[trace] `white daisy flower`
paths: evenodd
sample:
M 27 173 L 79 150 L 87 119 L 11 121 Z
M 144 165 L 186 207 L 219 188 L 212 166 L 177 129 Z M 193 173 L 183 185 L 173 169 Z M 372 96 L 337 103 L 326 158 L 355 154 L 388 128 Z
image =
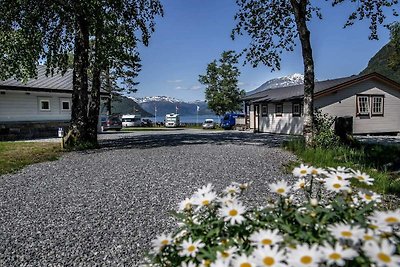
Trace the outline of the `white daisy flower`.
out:
M 339 166 L 336 168 L 329 167 L 328 169 L 331 171 L 336 172 L 349 172 L 353 170 L 350 168 Z
M 229 267 L 229 261 L 225 261 L 221 259 L 217 259 L 217 260 L 209 265 L 211 267 Z
M 226 196 L 218 197 L 217 200 L 218 202 L 224 205 L 232 204 L 233 203 L 237 201 L 238 200 L 234 197 L 230 195 L 224 195 Z
M 358 169 L 357 171 L 353 171 L 353 175 L 352 177 L 356 179 L 360 182 L 362 182 L 368 185 L 372 185 L 374 181 L 374 178 L 370 177 L 368 174 L 364 173 L 361 173 Z
M 235 255 L 235 253 L 239 250 L 235 247 L 231 247 L 231 248 L 225 250 L 221 252 L 222 251 L 217 251 L 217 260 L 221 260 L 227 262 L 229 262 Z
M 303 245 L 299 245 L 294 249 L 290 249 L 288 252 L 287 259 L 287 263 L 291 266 L 302 267 L 300 266 L 313 267 L 313 266 L 317 267 L 322 258 L 322 256 L 316 245 L 309 246 L 305 244 Z
M 194 262 L 190 261 L 189 262 L 185 263 L 187 262 L 182 262 L 181 265 L 181 267 L 197 267 L 197 266 Z
M 194 200 L 194 204 L 201 206 L 208 206 L 215 200 L 217 196 L 215 192 L 212 191 L 201 195 L 198 195 Z
M 311 167 L 310 167 L 306 165 L 301 164 L 300 167 L 296 167 L 292 172 L 292 174 L 296 177 L 303 177 L 309 175 L 311 172 Z
M 320 248 L 323 254 L 328 266 L 335 265 L 340 266 L 344 266 L 345 264 L 345 260 L 351 260 L 359 255 L 358 254 L 355 250 L 354 250 L 350 248 L 344 248 L 338 243 L 336 243 L 334 247 L 328 244 Z
M 257 266 L 278 267 L 283 267 L 288 266 L 282 262 L 286 260 L 286 258 L 283 250 L 279 251 L 279 247 L 277 246 L 272 247 L 268 246 L 264 247 L 260 247 L 255 250 L 252 254 L 256 261 L 257 265 Z
M 213 185 L 210 183 L 206 184 L 208 185 L 202 187 L 195 192 L 195 195 L 198 196 L 206 194 L 212 191 L 213 189 Z
M 278 229 L 274 229 L 272 230 L 269 229 L 265 230 L 260 230 L 251 234 L 249 238 L 249 239 L 252 243 L 252 245 L 257 246 L 267 246 L 274 245 L 283 241 L 283 237 L 280 234 Z
M 363 229 L 358 226 L 353 226 L 342 223 L 336 223 L 338 224 L 331 225 L 327 228 L 331 233 L 337 240 L 351 240 L 355 243 L 357 243 L 361 240 L 364 233 L 364 229 Z
M 400 224 L 400 209 L 396 209 L 398 210 L 389 211 L 391 210 L 385 211 L 374 211 L 372 216 L 370 217 L 371 221 L 375 221 L 379 224 L 388 225 L 386 226 L 391 226 L 395 225 Z
M 278 194 L 282 196 L 288 196 L 286 195 L 290 192 L 291 188 L 286 181 L 282 180 L 275 183 L 273 183 L 269 185 L 270 188 L 273 192 Z
M 310 168 L 310 174 L 314 176 L 325 175 L 328 173 L 327 171 L 321 168 L 317 168 L 312 166 Z
M 187 240 L 183 240 L 182 244 L 181 245 L 181 250 L 179 253 L 180 256 L 189 256 L 194 258 L 198 252 L 200 248 L 204 247 L 205 245 L 199 240 L 193 242 L 191 237 Z
M 375 240 L 377 236 L 376 236 L 375 232 L 371 229 L 365 229 L 367 230 L 363 233 L 362 238 L 362 239 L 364 242 L 371 241 Z
M 222 207 L 221 206 L 220 212 L 220 216 L 224 218 L 224 221 L 229 222 L 233 225 L 234 224 L 241 224 L 245 219 L 243 216 L 246 210 L 245 206 L 244 206 L 239 202 L 235 202 Z
M 306 186 L 306 180 L 304 179 L 299 179 L 295 184 L 294 186 L 294 190 L 304 190 Z
M 182 211 L 188 211 L 192 210 L 192 208 L 194 204 L 194 199 L 192 198 L 186 198 L 186 199 L 180 202 L 179 205 L 179 209 L 177 210 Z
M 348 173 L 342 172 L 331 172 L 326 175 L 328 179 L 329 178 L 333 178 L 339 180 L 347 180 L 352 177 L 352 175 Z
M 164 247 L 171 244 L 173 239 L 171 233 L 165 234 L 164 233 L 160 235 L 156 237 L 157 238 L 151 241 L 153 250 L 155 253 L 159 253 Z
M 241 255 L 234 258 L 232 267 L 256 267 L 256 265 L 255 260 L 251 257 L 249 257 L 245 255 Z
M 325 180 L 325 188 L 330 191 L 338 193 L 339 192 L 344 191 L 348 191 L 350 188 L 350 182 L 347 180 L 343 180 L 345 179 L 340 180 L 336 178 L 328 178 L 326 179 Z
M 233 195 L 241 193 L 240 192 L 240 190 L 237 186 L 233 185 L 229 185 L 231 186 L 226 187 L 223 192 L 226 194 L 228 194 Z
M 373 230 L 382 233 L 389 233 L 392 231 L 392 227 L 390 226 L 381 219 L 383 218 L 380 218 L 380 214 L 378 211 L 374 211 L 373 214 L 368 217 L 367 216 L 368 222 L 368 227 Z
M 363 249 L 365 253 L 371 260 L 372 261 L 376 263 L 378 267 L 396 267 L 400 266 L 400 256 L 394 254 L 396 250 L 396 249 L 395 245 L 390 244 L 388 240 L 383 240 L 380 246 L 377 242 L 371 241 L 365 243 L 363 247 Z
M 381 195 L 378 194 L 374 192 L 370 191 L 362 190 L 363 191 L 359 191 L 358 194 L 359 197 L 363 202 L 368 203 L 372 201 L 376 201 L 374 202 L 379 203 L 381 202 Z

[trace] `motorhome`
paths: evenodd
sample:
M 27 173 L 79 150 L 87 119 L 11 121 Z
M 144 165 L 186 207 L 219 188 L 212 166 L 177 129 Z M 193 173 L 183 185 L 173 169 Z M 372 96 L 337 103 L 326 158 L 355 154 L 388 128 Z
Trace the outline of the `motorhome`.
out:
M 125 115 L 122 115 L 122 126 L 125 127 L 137 127 L 141 126 L 141 115 L 134 115 L 129 114 Z
M 171 114 L 166 114 L 165 119 L 165 127 L 179 127 L 180 125 L 180 115 L 175 113 L 169 113 Z

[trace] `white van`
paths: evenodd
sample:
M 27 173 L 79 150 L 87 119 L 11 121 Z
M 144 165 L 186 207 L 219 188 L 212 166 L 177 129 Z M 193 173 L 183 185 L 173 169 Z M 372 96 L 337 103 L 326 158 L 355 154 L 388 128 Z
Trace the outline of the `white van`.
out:
M 170 114 L 166 114 L 165 121 L 165 127 L 179 127 L 180 125 L 180 118 L 179 114 L 172 113 Z
M 137 127 L 141 126 L 141 115 L 132 115 L 128 114 L 126 115 L 122 115 L 122 126 L 125 127 Z

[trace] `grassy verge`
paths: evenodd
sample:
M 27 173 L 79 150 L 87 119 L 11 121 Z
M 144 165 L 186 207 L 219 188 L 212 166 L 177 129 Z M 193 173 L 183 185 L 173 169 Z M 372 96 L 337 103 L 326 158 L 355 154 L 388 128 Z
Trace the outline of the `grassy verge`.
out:
M 374 185 L 370 189 L 383 193 L 390 193 L 400 196 L 400 174 L 398 170 L 400 166 L 400 146 L 373 145 L 367 144 L 358 144 L 354 147 L 339 146 L 331 149 L 319 148 L 305 148 L 304 143 L 301 139 L 295 139 L 284 144 L 285 148 L 296 154 L 302 162 L 319 167 L 335 167 L 342 166 L 365 172 L 375 179 Z M 286 167 L 291 170 L 299 162 L 292 162 Z M 358 186 L 366 187 L 360 184 Z
M 25 142 L 0 142 L 0 175 L 17 171 L 28 165 L 35 163 L 54 160 L 58 159 L 62 152 L 59 143 L 53 143 Z

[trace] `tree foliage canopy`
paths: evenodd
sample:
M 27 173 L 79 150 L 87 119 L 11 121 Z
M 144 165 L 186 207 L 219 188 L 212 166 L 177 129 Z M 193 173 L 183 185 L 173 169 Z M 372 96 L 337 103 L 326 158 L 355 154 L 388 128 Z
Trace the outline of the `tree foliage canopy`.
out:
M 218 115 L 222 115 L 228 112 L 233 112 L 241 109 L 241 103 L 240 98 L 244 95 L 244 91 L 239 89 L 238 84 L 238 78 L 240 75 L 239 69 L 235 66 L 238 62 L 237 56 L 235 55 L 233 51 L 226 51 L 221 54 L 219 61 L 215 60 L 207 65 L 207 71 L 205 75 L 199 75 L 199 82 L 206 86 L 205 97 L 209 108 L 214 111 Z
M 400 71 L 400 22 L 396 22 L 391 25 L 390 24 L 391 36 L 389 44 L 391 52 L 391 54 L 389 58 L 389 66 L 392 70 L 396 71 Z

